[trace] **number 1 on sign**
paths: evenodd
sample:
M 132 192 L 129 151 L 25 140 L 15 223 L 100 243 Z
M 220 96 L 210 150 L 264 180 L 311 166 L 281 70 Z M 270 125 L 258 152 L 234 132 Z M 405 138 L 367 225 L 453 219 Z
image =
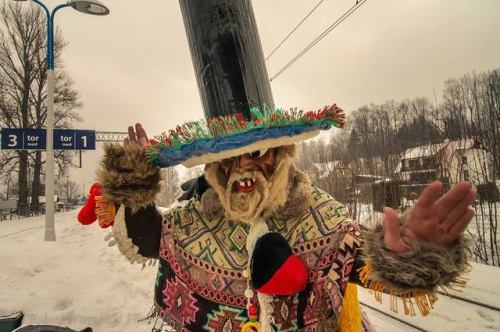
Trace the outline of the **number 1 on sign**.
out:
M 86 148 L 87 146 L 87 138 L 86 136 L 82 136 L 81 138 L 83 142 L 83 147 Z

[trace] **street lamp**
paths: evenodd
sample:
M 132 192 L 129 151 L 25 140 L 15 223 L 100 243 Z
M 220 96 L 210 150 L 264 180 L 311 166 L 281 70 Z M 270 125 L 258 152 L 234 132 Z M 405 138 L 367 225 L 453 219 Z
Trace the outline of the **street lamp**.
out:
M 67 4 L 72 7 L 76 10 L 86 14 L 96 15 L 100 16 L 104 15 L 108 15 L 110 12 L 108 8 L 99 1 L 95 0 L 69 0 Z
M 47 135 L 46 154 L 45 205 L 46 220 L 45 227 L 45 241 L 55 241 L 54 216 L 54 160 L 53 141 L 54 119 L 54 87 L 55 83 L 54 78 L 54 57 L 55 52 L 54 47 L 54 17 L 57 11 L 61 9 L 69 6 L 82 13 L 94 15 L 106 15 L 110 12 L 108 8 L 98 0 L 69 0 L 67 3 L 58 5 L 51 12 L 40 0 L 30 0 L 41 6 L 47 15 L 47 102 Z M 12 0 L 19 2 L 28 0 Z

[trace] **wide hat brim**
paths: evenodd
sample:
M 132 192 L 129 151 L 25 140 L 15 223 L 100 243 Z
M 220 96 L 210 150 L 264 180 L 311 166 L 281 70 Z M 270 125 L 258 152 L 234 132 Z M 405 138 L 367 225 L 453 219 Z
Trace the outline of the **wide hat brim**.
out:
M 306 112 L 294 110 L 287 111 L 279 110 L 271 111 L 265 108 L 263 112 L 255 108 L 251 110 L 253 118 L 248 121 L 237 115 L 215 118 L 201 122 L 190 122 L 158 137 L 158 142 L 147 149 L 146 153 L 150 162 L 163 168 L 180 164 L 189 167 L 210 163 L 256 151 L 297 143 L 317 136 L 321 130 L 326 130 L 332 127 L 344 127 L 345 114 L 335 104 L 316 111 Z

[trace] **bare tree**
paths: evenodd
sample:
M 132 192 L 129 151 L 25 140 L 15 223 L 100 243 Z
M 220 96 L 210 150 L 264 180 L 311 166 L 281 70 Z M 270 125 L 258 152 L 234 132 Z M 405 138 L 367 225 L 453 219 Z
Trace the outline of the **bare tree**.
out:
M 498 223 L 500 211 L 499 199 L 500 167 L 500 69 L 487 72 L 466 74 L 457 79 L 449 79 L 445 84 L 442 104 L 433 103 L 427 98 L 423 97 L 363 106 L 348 115 L 346 128 L 333 136 L 332 140 L 326 145 L 320 142 L 302 143 L 298 161 L 299 167 L 308 173 L 316 185 L 330 193 L 338 200 L 346 204 L 355 218 L 360 217 L 360 212 L 369 204 L 376 201 L 383 192 L 375 189 L 394 190 L 385 194 L 395 199 L 394 204 L 398 204 L 398 195 L 407 199 L 400 201 L 401 209 L 411 205 L 416 194 L 428 183 L 439 178 L 447 188 L 460 180 L 469 180 L 479 193 L 475 206 L 476 214 L 475 222 L 467 230 L 475 238 L 473 254 L 475 261 L 500 266 Z M 402 160 L 406 150 L 419 165 L 415 171 L 407 172 L 403 177 L 401 170 Z M 366 178 L 383 179 L 378 183 L 362 183 Z
M 170 206 L 176 199 L 180 192 L 179 176 L 177 170 L 173 167 L 169 167 L 171 168 L 162 169 L 163 186 L 162 191 L 157 201 L 159 205 L 166 207 Z
M 46 119 L 46 82 L 47 78 L 46 57 L 46 42 L 45 19 L 42 12 L 36 7 L 27 7 L 11 2 L 4 2 L 0 8 L 0 115 L 0 123 L 1 127 L 18 128 L 44 128 Z M 16 172 L 18 176 L 17 182 L 19 187 L 18 208 L 18 213 L 25 216 L 28 212 L 28 200 L 30 186 L 32 203 L 36 208 L 41 191 L 40 187 L 43 161 L 41 152 L 16 151 L 18 152 L 3 152 L 0 158 L 0 177 L 11 176 L 12 172 Z M 55 41 L 57 69 L 56 74 L 55 113 L 55 127 L 70 127 L 73 122 L 79 120 L 77 111 L 81 106 L 68 74 L 64 72 L 60 58 L 62 51 L 66 44 L 59 31 Z M 59 172 L 63 172 L 71 161 L 71 154 L 65 153 L 56 154 Z M 31 183 L 27 184 L 30 177 Z
M 497 201 L 498 189 L 495 182 L 500 178 L 500 70 L 495 70 L 488 72 L 467 74 L 457 79 L 449 79 L 445 84 L 443 110 L 447 133 L 456 137 L 474 139 L 476 146 L 473 152 L 456 171 L 460 174 L 467 174 L 467 177 L 476 179 L 479 197 L 475 206 L 476 212 L 475 224 L 469 230 L 470 234 L 475 238 L 473 255 L 477 261 L 493 265 L 500 266 L 500 256 L 498 238 L 498 225 L 499 209 Z

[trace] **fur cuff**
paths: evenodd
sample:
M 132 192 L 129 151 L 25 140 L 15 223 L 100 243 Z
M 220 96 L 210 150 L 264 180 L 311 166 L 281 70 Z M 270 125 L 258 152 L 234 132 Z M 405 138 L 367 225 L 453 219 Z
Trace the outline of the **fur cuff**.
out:
M 402 254 L 396 254 L 384 247 L 383 236 L 383 226 L 379 225 L 372 231 L 366 231 L 363 238 L 364 242 L 362 251 L 365 264 L 359 271 L 359 278 L 363 286 L 373 291 L 377 300 L 382 303 L 382 293 L 387 293 L 391 295 L 390 309 L 398 313 L 398 296 L 402 301 L 405 314 L 414 316 L 417 308 L 423 316 L 428 315 L 437 299 L 436 291 L 438 287 L 443 288 L 451 288 L 465 285 L 465 280 L 460 277 L 470 268 L 467 259 L 468 244 L 465 238 L 461 238 L 450 248 L 423 243 L 419 243 L 411 250 Z
M 363 236 L 364 244 L 363 253 L 365 262 L 370 262 L 373 272 L 368 278 L 383 282 L 386 287 L 391 290 L 399 290 L 403 293 L 410 289 L 417 289 L 423 291 L 435 291 L 438 286 L 446 287 L 461 283 L 460 275 L 468 271 L 469 265 L 467 259 L 468 246 L 465 238 L 460 238 L 451 248 L 423 243 L 419 243 L 411 250 L 402 254 L 396 254 L 384 247 L 383 234 L 383 226 L 379 225 L 372 231 L 367 231 Z
M 103 194 L 107 198 L 130 207 L 133 211 L 137 211 L 140 207 L 144 207 L 153 203 L 156 195 L 161 190 L 160 181 L 161 180 L 160 169 L 156 166 L 152 165 L 147 161 L 144 150 L 139 146 L 132 144 L 127 146 L 123 146 L 118 144 L 109 144 L 105 146 L 105 155 L 101 163 L 101 167 L 98 173 L 98 181 L 101 186 Z

